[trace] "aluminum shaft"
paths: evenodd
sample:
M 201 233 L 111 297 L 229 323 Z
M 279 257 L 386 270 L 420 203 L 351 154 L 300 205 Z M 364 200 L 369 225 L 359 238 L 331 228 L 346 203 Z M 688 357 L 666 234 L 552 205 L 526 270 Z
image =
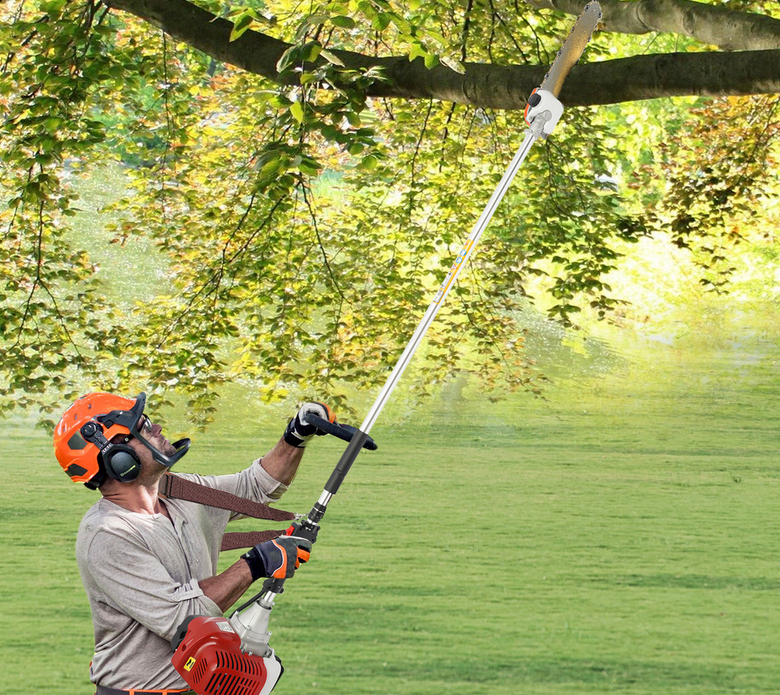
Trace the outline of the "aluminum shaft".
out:
M 532 146 L 541 133 L 544 121 L 538 117 L 526 131 L 525 138 L 472 230 L 414 333 L 411 339 L 387 380 L 360 428 L 363 433 L 369 433 L 385 404 L 421 342 L 449 292 L 455 283 L 465 263 L 473 252 L 481 236 Z

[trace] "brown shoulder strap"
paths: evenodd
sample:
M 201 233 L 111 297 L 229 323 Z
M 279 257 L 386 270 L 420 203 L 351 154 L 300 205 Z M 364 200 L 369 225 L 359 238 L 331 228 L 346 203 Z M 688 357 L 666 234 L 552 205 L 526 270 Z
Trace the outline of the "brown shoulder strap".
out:
M 279 521 L 293 520 L 296 516 L 289 512 L 272 508 L 264 504 L 259 503 L 219 490 L 214 489 L 185 479 L 175 474 L 165 473 L 160 481 L 159 492 L 163 497 L 190 501 L 247 515 L 255 518 Z M 255 532 L 229 532 L 224 534 L 220 550 L 223 551 L 253 547 L 258 544 L 285 535 L 286 529 Z
M 286 534 L 286 530 L 268 530 L 270 531 L 250 532 L 230 532 L 224 534 L 220 550 L 225 551 L 243 548 L 250 548 L 260 543 L 277 538 Z
M 256 518 L 278 521 L 287 521 L 295 519 L 295 514 L 286 511 L 272 508 L 264 504 L 255 502 L 224 491 L 214 489 L 186 479 L 171 473 L 165 473 L 161 479 L 159 489 L 160 494 L 165 497 L 190 501 L 239 513 Z

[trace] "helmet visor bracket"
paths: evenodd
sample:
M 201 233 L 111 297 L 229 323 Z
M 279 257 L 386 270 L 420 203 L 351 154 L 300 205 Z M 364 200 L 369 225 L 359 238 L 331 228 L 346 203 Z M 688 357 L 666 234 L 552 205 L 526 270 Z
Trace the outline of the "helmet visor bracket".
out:
M 173 443 L 175 452 L 169 456 L 162 452 L 148 441 L 142 433 L 151 434 L 151 422 L 148 417 L 144 415 L 144 411 L 146 400 L 146 394 L 141 391 L 130 410 L 116 410 L 96 418 L 107 427 L 117 424 L 129 430 L 130 434 L 147 448 L 156 462 L 166 467 L 171 467 L 187 453 L 190 445 L 190 439 L 183 439 Z

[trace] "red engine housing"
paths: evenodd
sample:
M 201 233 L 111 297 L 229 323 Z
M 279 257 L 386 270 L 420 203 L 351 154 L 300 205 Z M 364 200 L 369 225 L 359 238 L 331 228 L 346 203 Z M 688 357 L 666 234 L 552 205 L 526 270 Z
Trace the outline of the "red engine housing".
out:
M 270 692 L 281 675 L 281 663 L 276 656 L 269 657 L 279 662 L 278 672 L 270 674 L 264 658 L 254 655 L 249 655 L 241 651 L 241 639 L 225 617 L 191 616 L 179 629 L 178 637 L 184 636 L 175 649 L 172 662 L 176 670 L 193 690 L 200 695 L 258 695 Z M 269 675 L 275 680 L 269 684 Z

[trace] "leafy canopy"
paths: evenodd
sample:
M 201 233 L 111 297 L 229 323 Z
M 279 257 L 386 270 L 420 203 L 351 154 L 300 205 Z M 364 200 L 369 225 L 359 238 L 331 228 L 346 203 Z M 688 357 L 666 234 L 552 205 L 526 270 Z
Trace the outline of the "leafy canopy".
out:
M 0 293 L 0 409 L 34 406 L 53 413 L 86 388 L 154 391 L 160 404 L 171 393 L 185 394 L 193 421 L 206 425 L 221 387 L 231 381 L 251 382 L 266 399 L 314 395 L 343 407 L 352 391 L 373 389 L 383 382 L 524 135 L 522 112 L 483 109 L 440 101 L 366 98 L 367 87 L 390 78 L 379 68 L 346 68 L 335 48 L 380 55 L 386 52 L 460 70 L 465 62 L 544 64 L 551 59 L 571 24 L 571 17 L 517 3 L 357 0 L 302 4 L 289 2 L 197 3 L 233 23 L 232 40 L 259 26 L 292 45 L 277 62 L 282 84 L 218 62 L 140 20 L 93 1 L 40 0 L 3 9 L 0 48 L 4 56 L 0 95 L 5 115 L 0 136 L 3 197 Z M 434 323 L 414 381 L 422 392 L 457 372 L 476 373 L 493 392 L 520 387 L 538 391 L 538 377 L 523 356 L 524 313 L 534 305 L 568 326 L 583 309 L 603 319 L 622 305 L 605 280 L 626 244 L 650 234 L 663 234 L 695 255 L 707 287 L 722 291 L 731 269 L 731 248 L 759 227 L 762 203 L 776 188 L 777 97 L 757 96 L 715 100 L 678 99 L 569 109 L 554 136 L 535 147 L 467 269 Z M 164 259 L 164 282 L 138 278 L 158 291 L 152 302 L 119 295 L 111 277 L 96 264 L 76 217 L 81 179 L 105 175 L 107 162 L 118 162 L 128 182 L 127 195 L 113 207 L 110 233 L 125 264 L 135 262 L 124 250 L 129 239 L 148 238 Z M 605 33 L 592 40 L 584 60 L 596 61 L 655 48 L 695 50 L 694 41 L 668 35 L 626 36 Z

